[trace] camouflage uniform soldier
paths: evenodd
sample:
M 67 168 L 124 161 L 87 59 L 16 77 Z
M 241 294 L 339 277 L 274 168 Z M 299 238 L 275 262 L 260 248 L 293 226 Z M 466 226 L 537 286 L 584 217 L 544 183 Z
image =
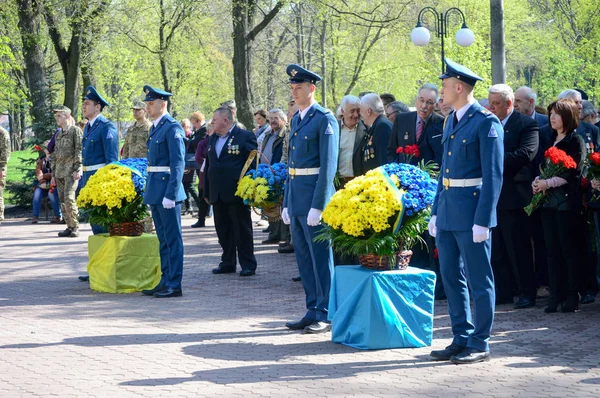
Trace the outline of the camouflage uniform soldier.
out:
M 74 125 L 74 121 L 70 114 L 71 110 L 64 106 L 58 106 L 53 109 L 57 123 L 62 129 L 56 136 L 53 157 L 53 177 L 57 186 L 62 213 L 67 225 L 67 229 L 59 234 L 60 237 L 77 237 L 79 224 L 78 219 L 78 209 L 76 203 L 75 193 L 77 188 L 78 182 L 82 174 L 82 141 L 83 133 L 81 129 Z
M 10 156 L 11 148 L 10 141 L 10 137 L 8 132 L 0 126 L 0 222 L 4 221 L 4 202 L 3 193 L 6 183 L 7 163 Z
M 136 121 L 132 126 L 128 128 L 123 147 L 122 157 L 123 159 L 130 158 L 147 158 L 147 142 L 150 128 L 152 124 L 149 120 L 146 119 L 146 107 L 144 103 L 137 100 L 132 107 L 133 112 L 133 116 Z

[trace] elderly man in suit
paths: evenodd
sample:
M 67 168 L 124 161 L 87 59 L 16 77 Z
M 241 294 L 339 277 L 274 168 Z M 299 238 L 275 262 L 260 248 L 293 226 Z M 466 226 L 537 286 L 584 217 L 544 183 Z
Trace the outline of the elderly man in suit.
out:
M 382 102 L 378 95 L 371 93 L 362 97 L 360 106 L 361 116 L 364 122 L 368 127 L 367 131 L 362 140 L 360 151 L 360 174 L 364 174 L 368 171 L 383 165 L 387 163 L 387 150 L 392 132 L 392 124 L 384 115 L 384 107 Z
M 252 223 L 250 208 L 244 204 L 242 199 L 235 194 L 242 169 L 251 151 L 257 149 L 257 143 L 256 136 L 252 132 L 238 128 L 230 108 L 218 108 L 213 115 L 213 120 L 215 133 L 209 138 L 207 154 L 205 161 L 203 194 L 213 207 L 215 226 L 219 242 L 223 250 L 220 265 L 211 271 L 215 274 L 236 273 L 236 252 L 241 268 L 240 276 L 252 276 L 256 273 L 257 264 L 254 252 Z
M 489 342 L 494 316 L 495 301 L 494 278 L 490 263 L 491 249 L 490 228 L 496 227 L 496 207 L 502 184 L 503 160 L 503 137 L 502 126 L 497 117 L 477 103 L 473 94 L 474 84 L 483 79 L 469 69 L 446 58 L 446 72 L 441 77 L 443 103 L 453 106 L 455 110 L 446 123 L 443 138 L 444 152 L 437 191 L 428 228 L 431 236 L 435 237 L 439 252 L 441 274 L 448 300 L 449 311 L 454 338 L 451 345 L 442 350 L 433 350 L 430 355 L 438 360 L 449 360 L 457 364 L 480 362 L 489 359 Z M 470 304 L 471 296 L 474 304 L 474 314 L 472 315 Z
M 366 128 L 360 117 L 360 105 L 361 101 L 357 96 L 347 95 L 342 98 L 340 105 L 342 116 L 341 120 L 339 121 L 340 137 L 338 164 L 338 171 L 341 189 L 348 181 L 361 174 L 361 156 L 360 151 Z
M 161 270 L 162 275 L 159 284 L 152 289 L 142 291 L 143 295 L 153 296 L 159 298 L 178 297 L 182 296 L 182 289 L 181 285 L 183 269 L 183 244 L 181 226 L 181 203 L 186 197 L 182 183 L 185 164 L 184 156 L 185 152 L 184 132 L 179 123 L 167 111 L 167 105 L 172 94 L 162 90 L 144 86 L 146 108 L 152 121 L 147 143 L 148 175 L 144 197 L 144 203 L 150 206 L 151 212 L 160 246 Z
M 324 228 L 321 224 L 322 213 L 335 191 L 334 184 L 339 148 L 339 134 L 338 123 L 333 114 L 319 105 L 314 97 L 317 82 L 322 80 L 320 76 L 296 64 L 291 64 L 287 68 L 292 95 L 299 108 L 292 121 L 290 131 L 289 174 L 285 190 L 282 218 L 285 223 L 291 225 L 297 263 L 306 296 L 306 313 L 300 321 L 286 323 L 287 328 L 294 330 L 302 330 L 306 333 L 323 333 L 332 329 L 327 319 L 330 287 L 333 270 L 333 254 L 329 242 L 315 242 L 314 238 Z
M 408 109 L 407 105 L 400 101 L 395 101 L 391 103 L 390 103 L 386 106 L 385 107 L 385 115 L 393 125 L 398 114 L 403 113 L 410 112 L 409 107 Z
M 513 304 L 515 281 L 519 294 L 519 299 L 514 305 L 515 310 L 535 306 L 536 293 L 530 221 L 523 208 L 530 203 L 532 196 L 530 185 L 533 180 L 532 165 L 538 150 L 539 141 L 538 134 L 539 128 L 535 120 L 515 110 L 513 90 L 506 84 L 497 84 L 488 88 L 489 109 L 500 121 L 504 130 L 504 159 L 503 182 L 497 208 L 497 225 L 492 231 L 492 265 L 496 290 L 496 304 Z
M 285 114 L 281 109 L 276 108 L 270 110 L 267 117 L 270 128 L 265 134 L 264 138 L 261 144 L 261 155 L 260 163 L 272 165 L 281 162 L 287 164 L 288 150 L 288 141 L 286 128 L 287 118 Z M 280 242 L 285 242 L 285 246 L 289 244 L 291 240 L 289 226 L 285 225 L 281 219 L 280 221 L 269 222 L 269 234 L 267 240 L 262 241 L 262 244 L 276 244 Z
M 417 111 L 398 114 L 395 119 L 391 137 L 388 147 L 388 153 L 387 157 L 389 162 L 402 162 L 402 156 L 396 153 L 397 148 L 415 144 L 419 145 L 420 153 L 424 152 L 423 146 L 427 145 L 424 133 L 429 125 L 443 119 L 441 116 L 433 112 L 438 95 L 438 90 L 436 86 L 432 84 L 425 84 L 419 89 L 416 101 Z M 415 164 L 421 159 L 416 157 L 411 160 Z
M 522 86 L 514 92 L 514 110 L 527 116 L 528 116 L 537 121 L 539 128 L 547 124 L 548 124 L 548 116 L 535 111 L 535 107 L 537 102 L 537 95 L 536 91 L 531 88 L 526 86 Z

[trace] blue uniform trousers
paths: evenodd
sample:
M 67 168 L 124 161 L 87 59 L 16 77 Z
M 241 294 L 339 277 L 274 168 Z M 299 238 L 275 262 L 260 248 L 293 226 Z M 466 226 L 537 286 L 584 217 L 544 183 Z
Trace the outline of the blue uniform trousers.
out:
M 181 289 L 181 284 L 183 268 L 183 244 L 181 228 L 181 202 L 178 202 L 174 208 L 166 209 L 161 205 L 150 205 L 152 215 L 155 226 L 157 236 L 159 240 L 160 246 L 161 269 L 162 275 L 160 285 L 174 289 Z
M 440 266 L 440 271 L 448 301 L 449 311 L 454 338 L 452 343 L 485 351 L 489 351 L 488 343 L 490 336 L 493 322 L 495 306 L 495 299 L 494 278 L 490 262 L 491 258 L 491 238 L 481 243 L 474 243 L 472 231 L 447 231 L 438 229 L 436 239 L 439 254 Z M 470 294 L 472 295 L 475 314 L 471 317 Z
M 294 243 L 295 253 L 299 271 L 306 296 L 306 304 L 307 312 L 304 318 L 315 321 L 327 321 L 327 313 L 329 302 L 329 295 L 334 266 L 332 249 L 327 242 L 321 242 L 317 243 L 313 241 L 315 237 L 320 231 L 322 226 L 307 226 L 307 216 L 291 216 L 291 229 Z

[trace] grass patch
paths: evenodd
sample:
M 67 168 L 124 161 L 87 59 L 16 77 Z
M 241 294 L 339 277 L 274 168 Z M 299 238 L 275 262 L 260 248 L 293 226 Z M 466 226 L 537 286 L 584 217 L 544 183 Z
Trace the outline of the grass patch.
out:
M 30 148 L 26 150 L 18 151 L 11 153 L 10 158 L 7 165 L 7 182 L 14 181 L 22 181 L 22 180 L 26 173 L 27 169 L 35 169 L 35 162 L 30 166 L 23 164 L 21 159 L 38 159 L 38 153 L 31 150 Z M 4 194 L 4 199 L 6 204 L 12 204 L 12 194 L 5 189 Z

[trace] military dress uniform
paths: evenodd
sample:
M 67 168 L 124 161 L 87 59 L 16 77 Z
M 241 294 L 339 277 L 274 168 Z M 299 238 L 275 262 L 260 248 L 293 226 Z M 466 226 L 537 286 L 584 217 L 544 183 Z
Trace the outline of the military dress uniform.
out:
M 296 259 L 306 296 L 306 305 L 307 311 L 302 321 L 297 324 L 308 326 L 315 322 L 326 322 L 329 299 L 329 293 L 333 269 L 333 254 L 329 242 L 314 242 L 315 236 L 322 230 L 323 226 L 308 226 L 307 217 L 311 209 L 324 210 L 334 192 L 334 177 L 336 172 L 339 149 L 339 133 L 338 122 L 333 114 L 316 103 L 306 109 L 303 117 L 299 111 L 292 119 L 290 134 L 288 163 L 289 173 L 285 190 L 283 207 L 286 208 L 291 222 L 291 230 L 294 242 Z M 314 82 L 322 80 L 319 76 L 297 65 L 288 65 L 287 71 L 291 83 Z M 288 324 L 291 329 L 301 329 L 292 325 Z
M 149 131 L 152 125 L 152 124 L 149 120 L 145 120 L 142 122 L 135 121 L 133 125 L 127 129 L 127 133 L 125 137 L 122 153 L 122 159 L 133 158 L 145 158 L 147 153 L 147 144 Z M 131 109 L 145 109 L 145 105 L 141 102 L 136 101 Z
M 0 174 L 1 172 L 0 181 L 0 222 L 4 221 L 4 201 L 3 194 L 6 183 L 7 163 L 9 159 L 11 150 L 10 140 L 10 136 L 7 130 L 1 127 L 0 128 Z
M 77 231 L 79 226 L 78 217 L 78 208 L 76 202 L 76 191 L 78 183 L 73 177 L 74 172 L 81 173 L 82 167 L 82 138 L 83 134 L 80 128 L 76 126 L 71 126 L 56 134 L 53 156 L 53 175 L 57 186 L 62 213 L 68 229 L 72 231 Z M 54 111 L 64 111 L 57 107 Z
M 453 348 L 459 347 L 456 354 L 469 351 L 464 348 L 487 353 L 494 315 L 495 301 L 494 279 L 491 264 L 491 241 L 489 237 L 479 243 L 474 243 L 477 226 L 490 229 L 496 225 L 496 208 L 502 185 L 503 161 L 503 129 L 497 117 L 474 101 L 447 117 L 442 139 L 444 151 L 437 191 L 432 210 L 437 228 L 436 241 L 439 253 L 440 270 L 448 302 L 453 334 Z M 447 72 L 439 78 L 444 79 L 454 77 L 471 85 L 481 78 L 466 68 L 446 59 Z M 475 314 L 471 316 L 470 295 L 473 299 Z
M 84 128 L 82 142 L 82 155 L 83 173 L 81 186 L 84 187 L 91 176 L 100 168 L 112 162 L 118 161 L 119 144 L 118 133 L 115 125 L 101 114 L 99 114 L 91 126 L 89 121 Z M 100 104 L 103 108 L 109 105 L 93 86 L 89 86 L 86 90 L 86 95 L 84 99 L 92 100 Z M 98 225 L 91 224 L 92 232 L 96 234 L 108 232 L 106 229 Z
M 144 294 L 159 297 L 182 296 L 181 284 L 183 269 L 183 244 L 181 226 L 181 202 L 186 198 L 182 183 L 184 168 L 184 132 L 180 124 L 170 114 L 166 113 L 154 122 L 149 134 L 147 145 L 148 175 L 143 202 L 150 207 L 160 245 L 161 271 L 162 275 L 159 283 L 154 289 L 143 291 Z M 144 89 L 146 96 L 144 101 L 162 100 L 168 101 L 172 94 L 146 85 Z M 175 202 L 173 207 L 165 208 L 164 203 L 165 199 Z

